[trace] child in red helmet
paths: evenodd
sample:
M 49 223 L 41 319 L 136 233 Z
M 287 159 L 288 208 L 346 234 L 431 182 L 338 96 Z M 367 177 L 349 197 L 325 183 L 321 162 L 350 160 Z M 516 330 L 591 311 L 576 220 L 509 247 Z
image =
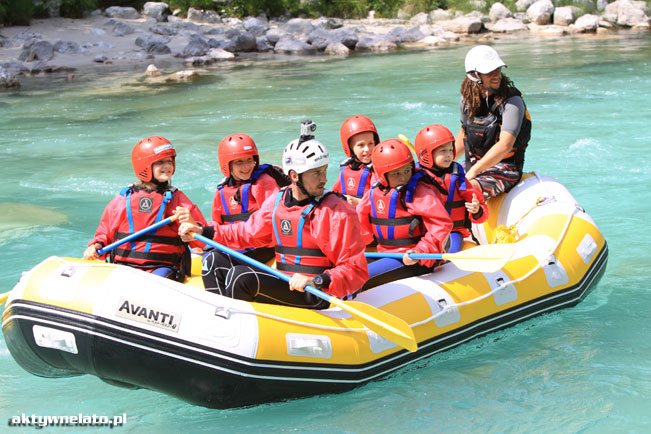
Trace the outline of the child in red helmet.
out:
M 142 237 L 119 246 L 101 257 L 113 263 L 119 263 L 142 269 L 167 278 L 183 281 L 190 272 L 190 252 L 178 235 L 179 224 L 185 220 L 205 225 L 205 220 L 197 206 L 192 203 L 183 192 L 171 186 L 170 182 L 175 170 L 176 151 L 168 140 L 159 136 L 152 136 L 144 139 L 137 143 L 132 152 L 132 165 L 139 181 L 125 188 L 109 202 L 104 211 L 94 237 L 89 243 L 84 253 L 84 259 L 93 260 L 100 258 L 96 251 L 101 248 L 173 215 L 177 215 L 178 220 Z
M 452 222 L 442 203 L 440 190 L 424 172 L 415 169 L 413 156 L 405 144 L 397 139 L 388 139 L 377 145 L 372 154 L 372 164 L 379 181 L 363 196 L 357 207 L 357 212 L 361 223 L 363 240 L 368 244 L 375 238 L 378 252 L 431 253 L 441 253 L 445 252 L 449 234 L 452 228 Z M 436 262 L 435 260 L 415 260 L 405 254 L 401 261 L 390 258 L 384 258 L 369 264 L 369 273 L 371 277 L 365 288 L 368 288 L 401 278 L 420 275 L 431 272 Z
M 379 142 L 379 136 L 373 123 L 367 116 L 357 115 L 345 120 L 340 129 L 341 143 L 347 159 L 340 164 L 340 175 L 333 187 L 332 191 L 344 194 L 351 205 L 356 206 L 360 199 L 376 180 L 372 167 L 371 159 L 373 150 Z
M 432 178 L 436 182 L 446 190 L 445 207 L 453 222 L 453 228 L 450 239 L 449 253 L 458 252 L 462 249 L 463 238 L 471 236 L 471 223 L 482 223 L 488 219 L 488 211 L 482 192 L 467 182 L 463 168 L 460 163 L 456 163 L 455 138 L 449 129 L 439 124 L 434 124 L 421 129 L 415 139 L 415 148 L 420 165 Z
M 230 224 L 247 220 L 254 211 L 258 210 L 264 201 L 269 197 L 276 194 L 282 187 L 290 184 L 290 180 L 278 167 L 267 164 L 260 164 L 258 151 L 255 143 L 249 135 L 239 133 L 226 136 L 219 144 L 218 155 L 220 169 L 225 178 L 218 185 L 213 199 L 211 219 L 209 231 L 219 225 Z M 262 247 L 255 249 L 248 249 L 243 252 L 249 256 L 261 262 L 266 262 L 274 257 L 274 248 Z M 204 256 L 204 270 L 210 269 L 213 260 L 211 252 Z

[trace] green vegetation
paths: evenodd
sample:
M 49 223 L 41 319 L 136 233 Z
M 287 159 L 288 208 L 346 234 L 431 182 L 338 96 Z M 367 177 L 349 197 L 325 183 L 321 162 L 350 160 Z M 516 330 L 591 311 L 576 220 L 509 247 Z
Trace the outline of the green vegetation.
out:
M 84 11 L 89 11 L 93 10 L 97 8 L 97 0 L 62 0 L 61 4 L 60 9 L 61 16 L 72 18 L 81 18 Z
M 0 23 L 8 25 L 29 25 L 30 20 L 34 15 L 34 6 L 30 1 L 20 0 L 0 0 Z
M 412 16 L 420 12 L 428 12 L 439 8 L 469 12 L 478 8 L 471 0 L 269 0 L 167 0 L 171 10 L 179 9 L 183 15 L 190 8 L 213 10 L 222 15 L 239 17 L 256 16 L 263 12 L 271 17 L 286 15 L 294 17 L 298 16 L 313 17 L 321 16 L 347 18 L 365 18 L 370 11 L 375 11 L 375 17 L 394 18 L 400 10 Z M 48 16 L 43 0 L 0 0 L 0 24 L 9 25 L 28 25 L 31 18 Z M 113 6 L 132 7 L 140 11 L 147 0 L 62 0 L 60 13 L 63 17 L 79 18 L 86 11 Z M 556 6 L 567 5 L 574 5 L 584 12 L 589 12 L 585 4 L 575 3 L 571 0 L 556 0 Z M 501 0 L 503 4 L 512 11 L 516 10 L 515 6 L 516 0 Z M 487 13 L 491 6 L 499 0 L 486 0 L 486 7 L 481 11 Z M 647 5 L 651 6 L 651 0 L 646 0 Z

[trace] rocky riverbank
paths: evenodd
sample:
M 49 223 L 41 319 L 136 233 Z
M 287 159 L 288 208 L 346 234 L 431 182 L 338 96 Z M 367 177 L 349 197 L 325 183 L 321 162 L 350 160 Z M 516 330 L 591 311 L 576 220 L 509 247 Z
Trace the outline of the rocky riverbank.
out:
M 139 71 L 153 81 L 187 81 L 198 75 L 197 68 L 205 69 L 219 63 L 232 61 L 252 53 L 266 53 L 266 57 L 285 54 L 346 56 L 352 53 L 369 52 L 387 52 L 402 48 L 432 47 L 478 40 L 484 41 L 513 35 L 523 37 L 534 35 L 559 36 L 581 33 L 610 33 L 623 27 L 649 31 L 649 11 L 644 1 L 618 0 L 608 4 L 605 0 L 583 0 L 581 9 L 575 6 L 554 7 L 552 0 L 517 0 L 517 11 L 513 12 L 500 3 L 493 4 L 487 15 L 477 11 L 466 14 L 444 10 L 439 10 L 398 19 L 376 19 L 371 16 L 363 20 L 345 20 L 332 18 L 306 19 L 268 19 L 263 16 L 243 19 L 221 17 L 213 12 L 190 9 L 186 19 L 169 14 L 167 4 L 150 2 L 140 11 L 125 7 L 114 7 L 96 11 L 82 19 L 51 18 L 33 21 L 29 27 L 19 26 L 0 28 L 0 89 L 19 89 L 23 82 L 35 76 L 56 77 L 71 80 L 119 71 Z M 580 10 L 592 11 L 584 14 Z

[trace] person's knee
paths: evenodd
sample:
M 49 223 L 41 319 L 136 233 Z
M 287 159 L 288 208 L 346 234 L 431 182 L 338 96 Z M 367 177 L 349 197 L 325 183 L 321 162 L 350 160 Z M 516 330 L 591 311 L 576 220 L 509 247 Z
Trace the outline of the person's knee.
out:
M 256 273 L 246 266 L 238 265 L 231 268 L 227 273 L 225 282 L 226 296 L 237 299 L 248 301 L 252 301 L 254 300 L 259 288 L 259 282 Z

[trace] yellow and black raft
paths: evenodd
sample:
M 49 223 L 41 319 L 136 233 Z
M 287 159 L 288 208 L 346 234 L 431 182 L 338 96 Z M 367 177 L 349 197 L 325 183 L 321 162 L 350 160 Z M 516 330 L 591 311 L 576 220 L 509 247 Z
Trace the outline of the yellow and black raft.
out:
M 154 389 L 206 407 L 226 408 L 318 394 L 344 391 L 384 376 L 425 357 L 544 313 L 575 305 L 594 287 L 606 268 L 608 253 L 606 241 L 588 214 L 558 181 L 535 173 L 527 174 L 513 190 L 489 201 L 490 216 L 487 222 L 472 229 L 480 244 L 481 257 L 445 263 L 431 274 L 392 282 L 361 293 L 355 300 L 407 324 L 417 345 L 408 350 L 388 339 L 386 333 L 373 331 L 357 316 L 334 303 L 328 310 L 316 311 L 233 300 L 203 291 L 201 280 L 197 275 L 184 285 L 124 266 L 69 258 L 49 257 L 25 274 L 9 294 L 2 317 L 2 330 L 11 355 L 26 371 L 41 377 L 63 377 L 92 374 L 113 385 Z M 487 270 L 480 263 L 499 255 L 500 242 L 513 243 L 511 254 L 498 270 Z

